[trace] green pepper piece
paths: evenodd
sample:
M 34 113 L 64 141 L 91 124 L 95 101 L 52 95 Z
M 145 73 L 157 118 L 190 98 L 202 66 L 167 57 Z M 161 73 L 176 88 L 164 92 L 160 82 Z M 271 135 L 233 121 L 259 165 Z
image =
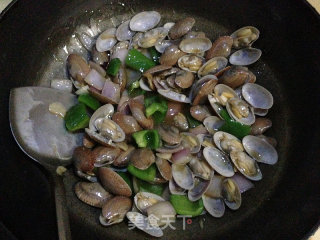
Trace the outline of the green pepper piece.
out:
M 202 124 L 200 123 L 202 122 L 200 122 L 192 117 L 190 113 L 189 113 L 185 115 L 187 116 L 186 117 L 190 128 L 194 128 Z
M 133 185 L 130 177 L 131 177 L 128 173 L 124 172 L 117 172 L 125 181 L 130 187 L 133 192 Z
M 136 82 L 132 82 L 128 88 L 128 93 L 131 98 L 141 95 L 143 95 L 145 92 L 145 90 L 141 89 L 140 86 L 139 81 L 134 81 Z
M 121 64 L 121 60 L 119 58 L 116 58 L 112 59 L 109 63 L 107 70 L 106 69 L 107 74 L 114 76 L 116 76 L 120 68 Z
M 97 110 L 101 105 L 99 101 L 95 98 L 89 94 L 82 94 L 78 97 L 78 101 L 84 104 L 93 110 Z
M 158 65 L 159 64 L 159 60 L 161 55 L 155 48 L 156 47 L 150 47 L 152 48 L 148 48 L 150 55 L 151 55 L 151 59 Z
M 160 147 L 160 136 L 157 130 L 141 130 L 143 131 L 136 132 L 132 134 L 132 135 L 138 146 L 142 148 L 147 147 L 152 149 L 156 149 Z
M 156 194 L 160 196 L 162 195 L 164 188 L 165 188 L 163 184 L 152 184 L 148 182 L 141 180 L 137 178 L 137 183 L 139 191 L 144 192 L 148 192 Z
M 141 179 L 142 180 L 149 181 L 153 181 L 156 175 L 156 168 L 155 164 L 153 164 L 148 168 L 144 170 L 141 170 L 135 167 L 131 164 L 129 164 L 127 168 L 128 172 L 130 173 L 137 178 Z
M 129 50 L 128 54 L 125 60 L 126 65 L 133 69 L 138 71 L 143 72 L 147 70 L 156 65 L 153 61 L 142 54 L 142 53 L 135 49 L 130 49 L 132 50 Z
M 150 95 L 146 97 L 145 96 L 144 104 L 145 102 L 146 112 L 146 116 L 148 117 L 152 115 L 152 116 L 154 120 L 157 124 L 161 123 L 164 119 L 166 115 L 168 108 L 167 100 L 164 98 L 158 95 Z
M 225 120 L 224 126 L 223 124 L 219 129 L 221 131 L 223 131 L 231 134 L 235 136 L 240 139 L 250 134 L 251 130 L 251 128 L 249 125 L 245 125 L 238 122 L 231 118 L 228 113 L 225 109 L 220 109 L 219 115 Z
M 68 110 L 65 116 L 65 124 L 67 129 L 72 132 L 81 129 L 86 128 L 89 124 L 90 119 L 87 113 L 85 105 L 82 103 L 77 103 L 79 104 L 75 105 Z
M 202 199 L 198 199 L 200 200 L 194 202 L 190 201 L 186 195 L 170 195 L 170 201 L 174 208 L 177 214 L 184 215 L 190 215 L 193 217 L 200 215 L 203 212 L 204 208 L 204 207 Z

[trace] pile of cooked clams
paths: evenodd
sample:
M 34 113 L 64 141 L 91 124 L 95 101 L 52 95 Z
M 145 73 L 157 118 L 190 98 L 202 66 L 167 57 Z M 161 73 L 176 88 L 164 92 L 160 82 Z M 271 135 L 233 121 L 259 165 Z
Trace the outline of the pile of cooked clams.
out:
M 126 218 L 139 229 L 155 237 L 163 236 L 162 228 L 170 215 L 170 221 L 174 221 L 177 215 L 187 215 L 193 217 L 207 213 L 216 218 L 223 217 L 226 207 L 236 211 L 241 205 L 243 193 L 253 187 L 253 183 L 264 178 L 259 165 L 264 164 L 274 165 L 278 160 L 275 139 L 263 135 L 272 125 L 272 121 L 265 117 L 273 104 L 273 96 L 267 89 L 256 83 L 256 76 L 247 67 L 260 59 L 262 51 L 251 46 L 259 37 L 259 30 L 251 26 L 242 27 L 228 36 L 221 36 L 216 39 L 209 39 L 204 32 L 192 30 L 196 19 L 189 17 L 159 26 L 161 15 L 155 11 L 143 11 L 113 28 L 109 28 L 92 38 L 91 58 L 88 60 L 76 54 L 69 54 L 66 63 L 71 80 L 53 80 L 50 86 L 61 90 L 72 91 L 74 85 L 80 104 L 77 109 L 70 109 L 65 116 L 66 125 L 69 131 L 84 131 L 83 146 L 75 148 L 73 156 L 75 172 L 82 180 L 75 185 L 75 194 L 84 203 L 102 209 L 99 221 L 104 227 L 122 222 Z M 148 220 L 151 215 L 158 220 L 154 221 Z M 82 114 L 79 109 L 86 109 Z

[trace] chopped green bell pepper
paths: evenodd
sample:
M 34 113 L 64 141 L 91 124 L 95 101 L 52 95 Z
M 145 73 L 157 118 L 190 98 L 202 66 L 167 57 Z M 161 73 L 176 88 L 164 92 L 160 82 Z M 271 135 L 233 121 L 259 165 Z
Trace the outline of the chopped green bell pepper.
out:
M 141 130 L 143 131 L 136 132 L 132 134 L 132 135 L 138 146 L 139 147 L 143 148 L 147 147 L 151 149 L 156 149 L 160 147 L 160 136 L 157 130 Z
M 128 54 L 125 60 L 126 65 L 135 70 L 142 72 L 144 72 L 152 67 L 153 67 L 156 65 L 152 60 L 148 58 L 136 49 L 133 49 L 129 50 Z
M 204 208 L 204 207 L 202 199 L 200 199 L 194 202 L 190 201 L 186 195 L 170 195 L 170 201 L 174 208 L 177 214 L 186 215 L 190 215 L 193 217 L 200 215 L 203 212 Z
M 136 82 L 132 82 L 129 86 L 128 89 L 128 93 L 131 98 L 141 95 L 143 95 L 145 92 L 145 90 L 141 89 L 140 86 L 139 81 L 134 81 Z
M 192 117 L 190 113 L 189 113 L 185 115 L 187 116 L 186 117 L 190 128 L 194 128 L 202 124 L 200 123 L 202 122 L 200 122 Z
M 145 99 L 146 115 L 147 117 L 152 116 L 154 120 L 157 124 L 161 123 L 165 118 L 168 108 L 167 100 L 163 98 L 158 95 L 150 95 L 152 96 L 147 96 Z
M 152 59 L 157 65 L 159 64 L 159 60 L 161 55 L 155 48 L 156 47 L 152 47 L 148 49 Z
M 121 64 L 121 60 L 119 58 L 116 58 L 112 59 L 109 63 L 107 70 L 106 69 L 107 74 L 114 76 L 116 76 L 120 68 Z
M 231 134 L 235 136 L 240 139 L 250 134 L 251 130 L 251 128 L 249 125 L 245 125 L 238 122 L 231 118 L 228 113 L 224 108 L 222 108 L 219 110 L 219 114 L 225 121 L 224 125 L 223 125 L 218 129 L 221 131 L 223 131 Z
M 139 191 L 144 192 L 148 192 L 156 194 L 160 196 L 162 195 L 164 188 L 164 184 L 152 184 L 148 182 L 141 180 L 137 178 L 136 180 L 137 182 L 137 186 Z
M 66 127 L 70 132 L 76 131 L 80 129 L 86 128 L 89 124 L 90 119 L 87 113 L 85 105 L 82 103 L 77 103 L 79 104 L 75 105 L 68 110 L 64 118 Z
M 95 98 L 89 94 L 82 94 L 78 97 L 78 101 L 84 104 L 93 110 L 97 110 L 101 105 L 99 101 Z
M 131 164 L 129 164 L 127 168 L 128 172 L 130 173 L 137 178 L 141 179 L 142 180 L 149 181 L 153 181 L 156 175 L 156 168 L 155 164 L 153 164 L 148 168 L 144 170 L 141 170 L 135 167 Z

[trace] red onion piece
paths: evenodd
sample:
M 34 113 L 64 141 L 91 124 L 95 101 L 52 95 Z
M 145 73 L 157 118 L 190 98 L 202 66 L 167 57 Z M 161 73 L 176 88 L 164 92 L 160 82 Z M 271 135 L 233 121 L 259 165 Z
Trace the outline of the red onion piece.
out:
M 233 174 L 235 175 L 231 177 L 236 183 L 238 186 L 241 193 L 245 192 L 250 189 L 254 187 L 254 184 L 252 182 L 242 175 L 238 173 L 235 173 L 237 174 Z
M 119 84 L 116 84 L 111 81 L 108 79 L 107 78 L 103 87 L 102 92 L 101 94 L 106 97 L 117 103 L 120 101 L 120 88 Z
M 102 90 L 105 84 L 106 79 L 97 71 L 95 69 L 91 69 L 87 76 L 85 78 L 85 82 L 89 85 L 99 90 Z

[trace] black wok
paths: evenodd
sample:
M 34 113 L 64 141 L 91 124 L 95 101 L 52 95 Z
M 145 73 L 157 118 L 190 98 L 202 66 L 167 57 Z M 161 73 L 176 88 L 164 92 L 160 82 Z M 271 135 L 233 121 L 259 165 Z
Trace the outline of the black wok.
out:
M 269 116 L 274 122 L 273 130 L 268 134 L 276 137 L 278 141 L 279 162 L 274 166 L 263 166 L 264 179 L 255 185 L 255 188 L 244 195 L 242 208 L 235 212 L 228 211 L 223 218 L 217 220 L 207 215 L 203 230 L 200 229 L 198 219 L 194 219 L 192 224 L 188 225 L 185 230 L 165 231 L 164 239 L 302 239 L 307 237 L 319 226 L 320 206 L 320 136 L 319 124 L 320 120 L 320 56 L 320 16 L 303 1 L 294 0 L 288 1 L 219 0 L 187 1 L 155 1 L 121 1 L 136 11 L 155 9 L 166 17 L 175 20 L 181 16 L 192 15 L 197 19 L 196 27 L 208 33 L 211 38 L 230 33 L 241 26 L 254 25 L 261 31 L 261 37 L 254 45 L 264 51 L 260 62 L 252 66 L 252 70 L 257 74 L 259 83 L 271 90 L 275 99 L 275 105 Z M 0 238 L 34 239 L 57 239 L 53 197 L 46 171 L 25 156 L 16 144 L 10 132 L 8 117 L 8 104 L 9 90 L 14 87 L 40 84 L 44 84 L 46 69 L 58 47 L 70 39 L 76 26 L 81 23 L 88 24 L 91 14 L 97 14 L 100 7 L 110 17 L 128 10 L 117 3 L 103 0 L 55 0 L 31 0 L 16 2 L 7 13 L 0 17 L 0 77 L 1 81 L 0 94 L 1 124 L 0 153 L 1 164 L 0 171 L 1 180 L 0 189 Z M 72 191 L 76 178 L 69 173 L 65 179 L 72 235 L 74 239 L 144 239 L 148 237 L 139 231 L 129 231 L 126 222 L 106 229 L 98 224 L 99 211 L 84 205 L 76 199 Z M 182 224 L 177 224 L 178 229 L 182 229 Z

